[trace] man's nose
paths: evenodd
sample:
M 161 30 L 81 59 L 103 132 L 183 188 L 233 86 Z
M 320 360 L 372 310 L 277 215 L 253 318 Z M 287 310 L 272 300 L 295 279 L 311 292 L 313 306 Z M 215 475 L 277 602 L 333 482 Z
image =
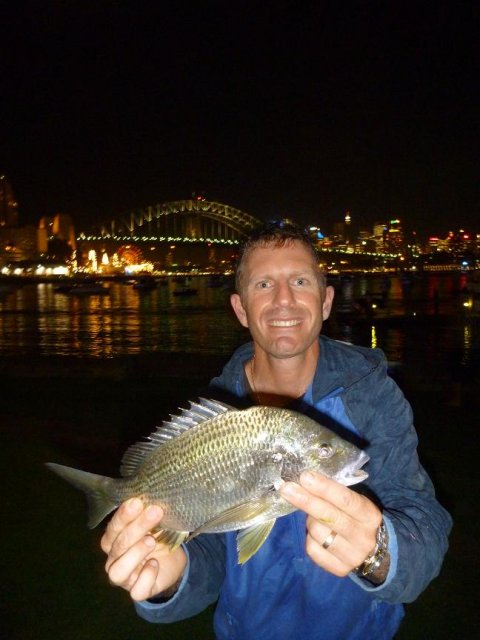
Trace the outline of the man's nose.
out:
M 294 295 L 289 282 L 279 282 L 277 285 L 276 292 L 275 301 L 278 305 L 283 306 L 287 306 L 291 305 L 294 301 Z

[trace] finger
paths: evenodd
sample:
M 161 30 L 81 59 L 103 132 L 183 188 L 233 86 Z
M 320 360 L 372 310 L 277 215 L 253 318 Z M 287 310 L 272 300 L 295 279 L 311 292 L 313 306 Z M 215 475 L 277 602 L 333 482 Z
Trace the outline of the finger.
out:
M 107 567 L 113 562 L 124 554 L 133 546 L 143 539 L 149 534 L 151 530 L 158 526 L 163 516 L 163 510 L 156 505 L 151 505 L 140 512 L 138 516 L 123 529 L 119 532 L 112 544 L 108 554 Z
M 337 576 L 342 577 L 346 576 L 352 569 L 354 565 L 344 562 L 342 558 L 332 553 L 331 549 L 334 543 L 328 549 L 324 549 L 321 543 L 308 533 L 306 540 L 306 552 L 313 562 L 323 568 L 327 571 Z M 337 543 L 338 535 L 334 542 Z
M 321 521 L 338 531 L 340 526 L 341 513 L 334 505 L 330 504 L 320 497 L 315 495 L 299 484 L 291 482 L 287 482 L 279 488 L 279 493 L 289 502 L 294 506 L 316 519 Z
M 327 560 L 329 563 L 334 562 L 331 557 L 332 555 L 350 571 L 361 563 L 370 551 L 371 547 L 371 540 L 362 529 L 356 531 L 354 544 L 351 538 L 347 537 L 351 533 L 343 535 L 330 527 L 310 516 L 307 516 L 307 543 L 310 536 L 312 542 L 317 543 L 313 545 L 316 557 Z M 340 571 L 340 566 L 335 561 L 334 566 Z
M 332 479 L 322 475 L 310 469 L 309 471 L 303 472 L 300 478 L 300 484 L 311 493 L 321 498 L 326 502 L 333 505 L 353 518 L 361 521 L 368 520 L 375 515 L 378 510 L 375 505 L 360 494 Z
M 156 543 L 155 539 L 151 536 L 146 536 L 132 546 L 124 553 L 120 557 L 113 559 L 109 556 L 106 563 L 106 569 L 109 579 L 112 584 L 126 588 L 132 587 L 139 569 L 143 565 L 147 557 L 155 549 Z
M 180 547 L 172 551 L 165 546 L 157 544 L 153 553 L 148 557 L 144 563 L 140 564 L 128 579 L 129 583 L 128 589 L 132 598 L 136 600 L 148 598 L 161 593 L 167 590 L 171 590 L 172 586 L 180 583 L 187 564 L 187 557 L 184 550 Z
M 160 592 L 156 586 L 159 572 L 159 564 L 157 560 L 152 558 L 147 561 L 141 570 L 135 582 L 130 590 L 130 595 L 133 600 L 140 601 L 153 597 L 158 592 Z
M 353 520 L 363 524 L 368 524 L 369 528 L 377 529 L 381 521 L 381 512 L 370 500 L 335 481 L 313 472 L 304 472 L 299 480 L 301 484 L 291 483 L 286 483 L 279 488 L 280 494 L 293 505 L 309 514 L 330 524 L 337 530 L 341 530 L 341 528 L 351 526 Z
M 101 548 L 105 553 L 109 553 L 113 543 L 123 529 L 131 522 L 138 517 L 143 509 L 143 502 L 138 498 L 133 498 L 123 503 L 117 510 L 109 522 L 101 540 Z

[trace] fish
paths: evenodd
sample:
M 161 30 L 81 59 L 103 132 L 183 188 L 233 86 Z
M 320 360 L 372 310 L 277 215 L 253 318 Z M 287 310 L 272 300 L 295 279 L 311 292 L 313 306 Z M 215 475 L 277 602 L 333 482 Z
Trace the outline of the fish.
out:
M 285 481 L 297 481 L 304 470 L 314 470 L 347 486 L 363 481 L 369 476 L 361 467 L 370 459 L 365 452 L 309 417 L 290 409 L 262 406 L 239 409 L 212 399 L 200 398 L 159 426 L 150 436 L 127 449 L 121 461 L 120 478 L 112 478 L 49 462 L 47 467 L 86 494 L 89 510 L 88 527 L 93 528 L 127 499 L 138 496 L 145 506 L 152 504 L 162 506 L 164 516 L 155 534 L 158 541 L 173 549 L 201 534 L 237 531 L 238 564 L 244 564 L 259 550 L 268 537 L 277 519 L 294 511 L 295 507 L 282 498 L 278 490 Z

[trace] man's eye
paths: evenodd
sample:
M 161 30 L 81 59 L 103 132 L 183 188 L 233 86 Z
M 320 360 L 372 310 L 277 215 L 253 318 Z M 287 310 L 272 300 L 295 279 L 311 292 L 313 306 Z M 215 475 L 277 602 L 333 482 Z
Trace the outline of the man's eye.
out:
M 304 278 L 297 278 L 295 281 L 296 284 L 300 286 L 303 286 L 307 284 L 307 280 Z
M 263 289 L 265 289 L 269 287 L 269 283 L 267 281 L 263 281 L 259 283 L 258 283 L 257 287 Z

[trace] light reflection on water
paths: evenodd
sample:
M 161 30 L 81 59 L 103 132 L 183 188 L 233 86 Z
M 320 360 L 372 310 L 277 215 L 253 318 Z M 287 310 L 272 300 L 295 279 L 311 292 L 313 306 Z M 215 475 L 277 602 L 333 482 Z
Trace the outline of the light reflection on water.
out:
M 110 283 L 110 295 L 68 295 L 55 292 L 52 284 L 25 285 L 0 299 L 0 350 L 3 355 L 29 354 L 34 355 L 65 355 L 85 357 L 109 357 L 158 351 L 170 351 L 227 354 L 244 339 L 245 332 L 234 320 L 228 304 L 228 291 L 223 288 L 210 288 L 204 279 L 197 278 L 193 286 L 198 287 L 197 295 L 186 297 L 174 297 L 177 286 L 173 282 L 148 293 L 139 293 L 128 284 Z
M 72 296 L 55 292 L 53 284 L 26 285 L 2 296 L 0 300 L 0 354 L 5 355 L 60 355 L 108 358 L 116 356 L 165 351 L 227 355 L 249 337 L 234 317 L 229 305 L 229 289 L 225 287 L 210 287 L 207 278 L 192 278 L 189 286 L 196 288 L 197 294 L 186 297 L 176 297 L 174 293 L 179 285 L 171 282 L 150 292 L 139 293 L 129 284 L 109 283 L 109 295 Z M 471 289 L 474 283 L 464 275 L 433 275 L 413 279 L 364 276 L 338 280 L 334 283 L 336 291 L 333 315 L 324 330 L 327 334 L 343 340 L 383 349 L 390 361 L 399 362 L 425 360 L 432 367 L 447 365 L 453 357 L 460 367 L 471 367 L 479 350 L 478 310 L 465 310 L 465 288 Z M 367 298 L 378 306 L 369 314 L 362 305 Z

